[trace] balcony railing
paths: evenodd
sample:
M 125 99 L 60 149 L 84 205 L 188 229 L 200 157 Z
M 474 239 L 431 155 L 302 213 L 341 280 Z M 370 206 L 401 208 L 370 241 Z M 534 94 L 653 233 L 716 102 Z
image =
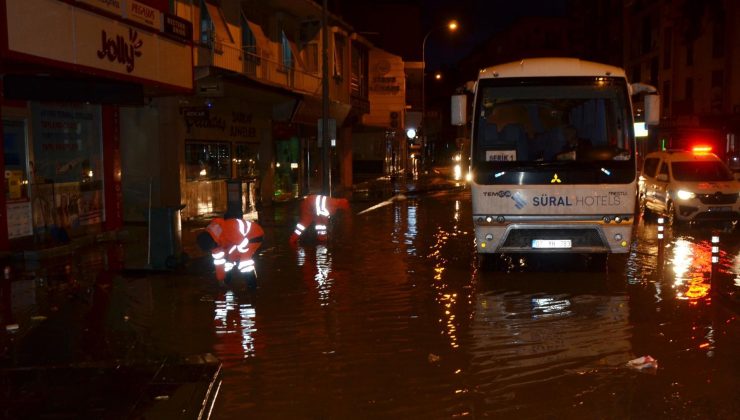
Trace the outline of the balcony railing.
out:
M 251 51 L 234 46 L 218 42 L 218 48 L 210 48 L 206 46 L 199 47 L 198 66 L 212 66 L 237 72 L 262 83 L 291 89 L 296 91 L 313 95 L 318 95 L 321 90 L 321 76 L 301 70 L 294 67 L 287 67 L 278 61 L 270 59 L 260 51 Z

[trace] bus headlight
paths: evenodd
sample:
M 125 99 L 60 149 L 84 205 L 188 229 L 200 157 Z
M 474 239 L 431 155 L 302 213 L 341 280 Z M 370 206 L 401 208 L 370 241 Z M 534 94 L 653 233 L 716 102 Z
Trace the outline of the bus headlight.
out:
M 695 197 L 695 194 L 691 192 L 684 190 L 678 190 L 677 193 L 677 197 L 682 200 L 687 200 L 691 199 Z

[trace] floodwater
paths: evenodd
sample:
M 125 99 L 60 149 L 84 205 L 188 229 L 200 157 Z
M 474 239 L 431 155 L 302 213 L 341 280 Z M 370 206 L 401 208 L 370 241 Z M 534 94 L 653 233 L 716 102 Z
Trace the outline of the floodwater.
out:
M 260 216 L 266 233 L 264 249 L 257 259 L 258 288 L 250 291 L 240 279 L 229 288 L 218 288 L 211 277 L 207 258 L 194 258 L 186 271 L 158 276 L 127 276 L 110 280 L 97 309 L 104 320 L 81 328 L 80 336 L 100 338 L 83 346 L 69 345 L 70 353 L 92 357 L 149 357 L 211 353 L 223 363 L 222 380 L 212 417 L 218 419 L 247 418 L 547 418 L 735 418 L 740 409 L 740 330 L 737 301 L 712 292 L 712 286 L 730 296 L 740 284 L 740 235 L 722 232 L 717 276 L 711 281 L 711 229 L 668 230 L 665 241 L 659 243 L 655 221 L 641 222 L 630 254 L 609 258 L 607 265 L 584 264 L 583 258 L 550 255 L 546 257 L 510 256 L 506 269 L 494 271 L 479 267 L 474 252 L 469 191 L 450 191 L 398 200 L 361 215 L 355 214 L 376 203 L 353 203 L 352 213 L 336 218 L 328 243 L 291 246 L 287 242 L 295 217 L 282 207 Z M 628 361 L 648 354 L 657 360 L 657 368 L 638 370 L 627 366 Z
M 585 267 L 580 258 L 513 258 L 507 271 L 492 272 L 479 269 L 475 261 L 468 192 L 450 192 L 397 202 L 360 216 L 339 217 L 329 244 L 300 246 L 294 249 L 279 243 L 264 253 L 259 263 L 260 287 L 255 293 L 228 292 L 215 299 L 216 354 L 224 363 L 224 380 L 214 412 L 215 418 L 433 418 L 467 417 L 582 418 L 730 418 L 740 411 L 740 367 L 737 356 L 740 340 L 737 314 L 712 299 L 709 286 L 711 251 L 709 232 L 698 230 L 691 236 L 670 232 L 663 255 L 657 255 L 657 224 L 644 224 L 631 255 L 612 258 L 602 270 Z M 730 236 L 720 262 L 724 277 L 738 276 L 737 238 Z M 626 367 L 626 362 L 646 354 L 658 359 L 658 368 L 640 371 Z

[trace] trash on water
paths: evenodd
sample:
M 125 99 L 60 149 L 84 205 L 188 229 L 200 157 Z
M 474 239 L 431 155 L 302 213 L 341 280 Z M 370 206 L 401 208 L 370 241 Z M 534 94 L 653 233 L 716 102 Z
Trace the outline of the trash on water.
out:
M 15 323 L 16 324 L 10 324 L 6 325 L 6 331 L 13 332 L 17 331 L 19 328 L 19 324 Z
M 435 354 L 431 353 L 430 353 L 428 357 L 428 361 L 431 363 L 434 363 L 439 362 L 440 358 L 441 357 Z
M 42 315 L 31 316 L 31 320 L 36 321 L 42 321 L 47 319 L 47 317 Z
M 639 370 L 654 369 L 658 369 L 658 361 L 654 358 L 649 355 L 639 357 L 628 362 L 627 361 L 627 366 L 634 369 Z

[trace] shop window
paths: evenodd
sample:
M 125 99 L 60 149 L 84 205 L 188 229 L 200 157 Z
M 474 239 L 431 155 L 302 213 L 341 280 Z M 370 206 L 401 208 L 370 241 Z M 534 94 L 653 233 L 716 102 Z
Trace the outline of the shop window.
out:
M 45 213 L 44 221 L 69 230 L 98 223 L 104 220 L 101 109 L 99 105 L 69 104 L 31 103 L 34 160 L 32 168 L 33 176 L 32 192 L 34 204 L 34 212 L 41 211 Z M 40 188 L 43 184 L 52 188 Z
M 28 199 L 28 187 L 26 157 L 26 142 L 25 123 L 21 120 L 2 120 L 3 136 L 3 144 L 5 159 L 5 180 L 6 184 L 5 195 L 6 200 Z
M 257 154 L 258 145 L 254 144 L 248 144 L 240 143 L 235 146 L 233 161 L 235 169 L 236 178 L 253 178 L 259 175 L 257 167 L 258 153 Z
M 231 177 L 231 161 L 230 144 L 225 142 L 204 142 L 188 141 L 185 145 L 185 154 L 186 176 L 187 181 L 205 180 L 227 179 Z

